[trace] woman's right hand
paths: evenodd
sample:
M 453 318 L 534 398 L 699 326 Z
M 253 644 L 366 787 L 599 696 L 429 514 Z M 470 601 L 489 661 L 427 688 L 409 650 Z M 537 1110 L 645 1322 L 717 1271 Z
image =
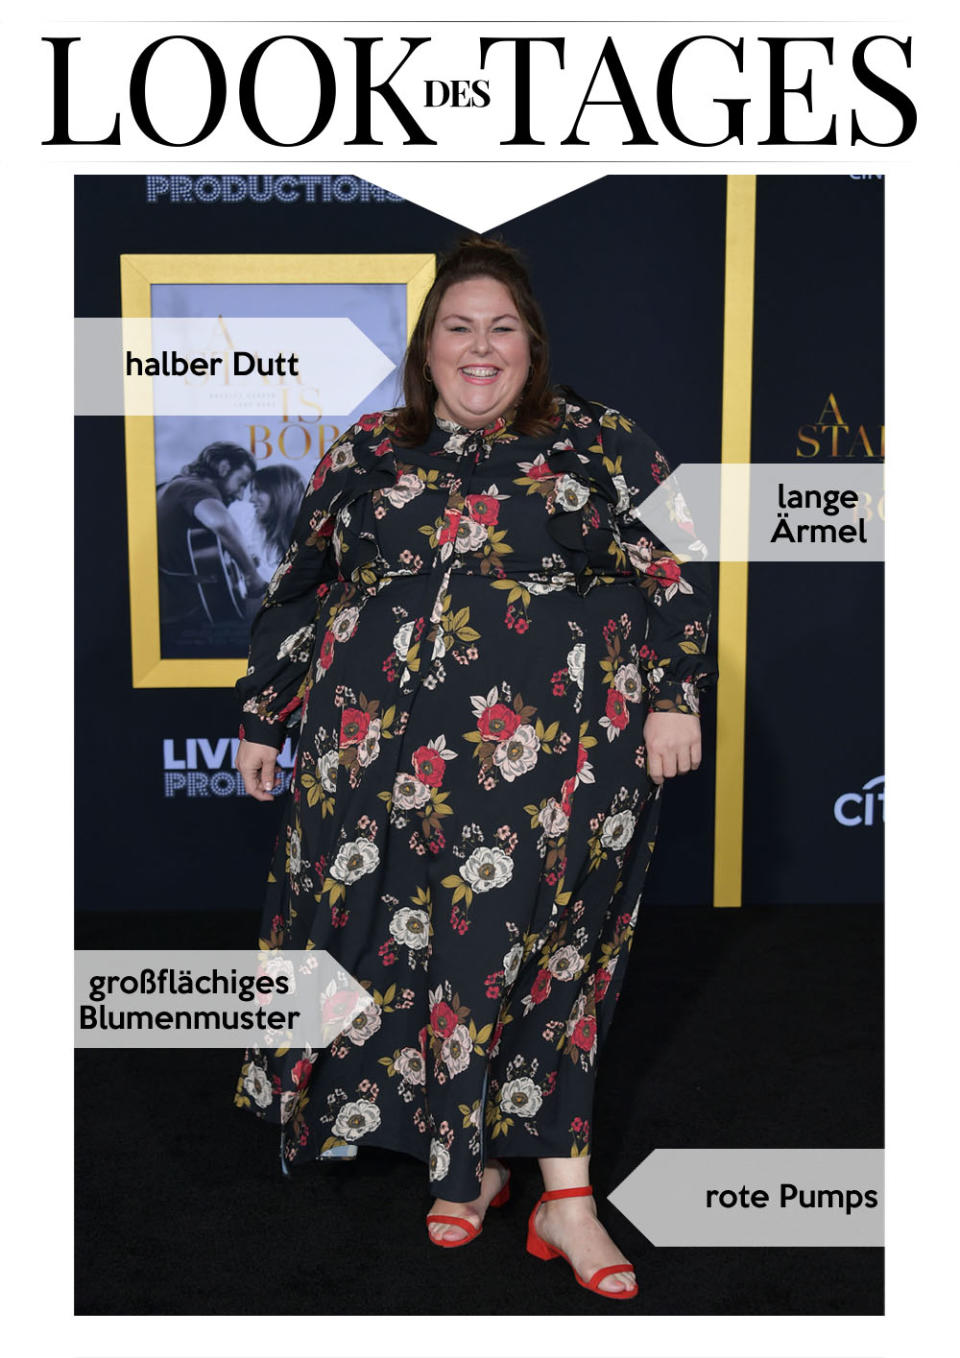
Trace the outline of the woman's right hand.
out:
M 258 800 L 265 801 L 272 800 L 279 790 L 276 775 L 277 751 L 274 747 L 260 743 L 241 740 L 237 750 L 235 765 L 243 778 L 246 792 Z

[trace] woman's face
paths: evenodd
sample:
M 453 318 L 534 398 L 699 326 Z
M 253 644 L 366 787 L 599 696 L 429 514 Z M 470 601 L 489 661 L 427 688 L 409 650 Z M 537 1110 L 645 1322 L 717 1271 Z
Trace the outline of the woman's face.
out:
M 250 491 L 250 499 L 255 509 L 257 518 L 261 518 L 268 512 L 270 505 L 270 496 L 268 491 L 258 486 L 254 483 Z
M 438 395 L 436 414 L 468 428 L 483 428 L 516 403 L 526 382 L 530 365 L 529 337 L 508 288 L 496 279 L 482 277 L 451 285 L 443 295 L 427 350 L 427 360 Z

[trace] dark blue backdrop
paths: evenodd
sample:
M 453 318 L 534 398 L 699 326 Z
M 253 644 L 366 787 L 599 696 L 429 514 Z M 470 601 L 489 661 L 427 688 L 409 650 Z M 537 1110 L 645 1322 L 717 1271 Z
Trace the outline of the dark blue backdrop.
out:
M 279 810 L 236 796 L 164 796 L 163 741 L 234 736 L 238 717 L 230 690 L 131 688 L 123 421 L 113 418 L 77 421 L 77 890 L 81 909 L 201 909 L 258 906 Z M 552 336 L 554 377 L 631 414 L 663 447 L 672 464 L 720 459 L 725 183 L 723 176 L 624 176 L 607 178 L 503 225 L 502 235 L 526 253 Z M 750 571 L 744 903 L 879 901 L 881 887 L 880 825 L 843 826 L 834 818 L 834 800 L 881 772 L 882 568 L 753 566 Z M 759 180 L 753 434 L 754 460 L 793 461 L 799 426 L 815 421 L 832 392 L 846 421 L 875 428 L 882 422 L 882 183 L 845 177 L 783 176 Z M 406 202 L 149 203 L 142 176 L 77 177 L 76 183 L 76 315 L 118 315 L 120 253 L 432 252 L 445 249 L 458 235 L 457 225 Z M 645 899 L 649 903 L 703 904 L 712 898 L 715 730 L 712 700 L 704 717 L 706 756 L 701 772 L 668 786 L 662 832 Z

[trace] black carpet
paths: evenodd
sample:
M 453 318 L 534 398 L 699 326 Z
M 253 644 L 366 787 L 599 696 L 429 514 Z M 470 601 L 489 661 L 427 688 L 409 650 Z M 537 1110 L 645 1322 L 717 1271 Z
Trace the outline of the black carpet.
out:
M 524 1252 L 526 1218 L 541 1188 L 534 1160 L 515 1160 L 513 1200 L 488 1216 L 482 1238 L 464 1249 L 443 1251 L 427 1242 L 422 1220 L 429 1204 L 425 1166 L 399 1154 L 363 1148 L 354 1163 L 306 1165 L 287 1179 L 280 1175 L 277 1130 L 232 1107 L 240 1056 L 230 1051 L 81 1051 L 76 1054 L 77 1315 L 375 1314 L 879 1314 L 882 1310 L 882 1251 L 862 1249 L 657 1249 L 603 1198 L 655 1147 L 873 1147 L 882 1145 L 882 912 L 875 906 L 779 907 L 736 910 L 652 906 L 642 909 L 627 979 L 599 1069 L 592 1173 L 601 1217 L 637 1268 L 641 1294 L 632 1303 L 608 1303 L 578 1288 L 566 1263 L 538 1261 Z M 77 918 L 77 947 L 248 947 L 257 935 L 257 912 L 211 914 L 84 913 Z

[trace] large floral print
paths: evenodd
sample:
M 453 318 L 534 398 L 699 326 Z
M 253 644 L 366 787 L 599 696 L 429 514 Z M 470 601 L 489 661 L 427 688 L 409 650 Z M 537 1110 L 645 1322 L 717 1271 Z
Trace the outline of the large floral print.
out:
M 660 450 L 625 415 L 559 395 L 553 429 L 541 436 L 521 435 L 505 418 L 480 431 L 438 421 L 422 447 L 400 446 L 390 412 L 367 414 L 327 451 L 311 479 L 290 545 L 253 625 L 249 669 L 239 685 L 244 736 L 277 747 L 293 734 L 299 750 L 268 882 L 262 945 L 328 949 L 367 992 L 368 1001 L 325 1051 L 247 1051 L 237 1084 L 236 1103 L 280 1124 L 287 1162 L 350 1146 L 382 1145 L 420 1157 L 436 1190 L 454 1201 L 474 1198 L 487 1155 L 589 1155 L 596 1062 L 615 1008 L 657 827 L 662 796 L 648 780 L 642 730 L 648 710 L 694 712 L 714 671 L 709 657 L 710 587 L 700 564 L 678 562 L 645 528 L 639 506 L 670 470 Z

